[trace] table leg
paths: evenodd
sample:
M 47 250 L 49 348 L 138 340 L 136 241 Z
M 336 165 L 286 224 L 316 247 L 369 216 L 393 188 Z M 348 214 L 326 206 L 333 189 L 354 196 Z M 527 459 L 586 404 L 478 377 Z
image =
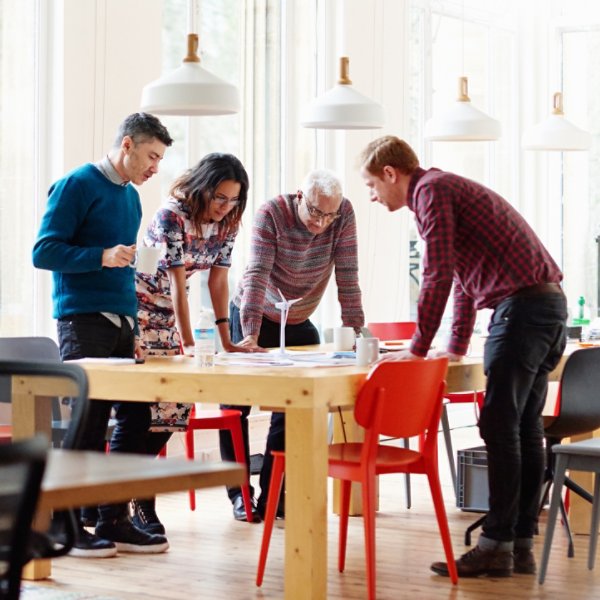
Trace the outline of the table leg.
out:
M 12 389 L 12 416 L 13 438 L 18 439 L 30 437 L 42 431 L 51 439 L 51 403 L 48 398 L 34 396 L 31 390 L 27 388 L 27 383 L 21 379 L 13 378 Z M 51 561 L 47 559 L 35 559 L 26 564 L 22 572 L 22 580 L 38 580 L 47 578 L 51 576 Z M 49 521 L 49 515 L 43 515 L 37 514 L 34 525 L 42 524 L 47 525 Z
M 299 598 L 315 600 L 327 598 L 327 464 L 328 460 L 327 443 L 327 407 L 317 407 L 310 409 L 286 409 L 286 502 L 285 553 L 285 599 L 290 600 Z

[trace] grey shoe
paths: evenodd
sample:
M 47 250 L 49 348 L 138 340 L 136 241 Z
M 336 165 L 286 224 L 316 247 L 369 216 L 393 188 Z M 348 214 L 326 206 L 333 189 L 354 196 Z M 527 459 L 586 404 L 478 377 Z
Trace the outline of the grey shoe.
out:
M 536 574 L 536 563 L 535 558 L 531 549 L 515 547 L 513 551 L 514 559 L 514 573 L 525 574 Z
M 459 577 L 477 577 L 482 575 L 486 575 L 492 577 L 510 577 L 513 573 L 513 553 L 510 551 L 494 549 L 486 550 L 477 545 L 471 550 L 460 557 L 456 562 L 457 573 Z M 449 576 L 447 563 L 443 562 L 436 562 L 431 565 L 431 570 L 440 575 Z

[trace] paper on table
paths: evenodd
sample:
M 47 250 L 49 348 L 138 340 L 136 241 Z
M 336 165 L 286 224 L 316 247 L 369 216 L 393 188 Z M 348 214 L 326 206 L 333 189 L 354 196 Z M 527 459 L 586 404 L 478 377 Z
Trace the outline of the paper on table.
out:
M 135 359 L 133 358 L 111 357 L 105 358 L 87 357 L 82 358 L 78 359 L 65 360 L 64 362 L 72 363 L 91 363 L 110 364 L 114 365 L 135 364 Z
M 232 352 L 223 352 L 217 354 L 215 358 L 215 364 L 228 365 L 264 366 L 293 366 L 293 361 L 286 357 L 270 353 L 254 353 Z
M 265 366 L 286 366 L 309 367 L 338 366 L 346 366 L 355 364 L 355 358 L 354 353 L 343 353 L 344 357 L 339 353 L 287 351 L 283 357 L 278 350 L 275 350 L 264 353 L 241 353 L 237 352 L 229 353 L 218 353 L 215 360 L 215 364 L 226 365 Z

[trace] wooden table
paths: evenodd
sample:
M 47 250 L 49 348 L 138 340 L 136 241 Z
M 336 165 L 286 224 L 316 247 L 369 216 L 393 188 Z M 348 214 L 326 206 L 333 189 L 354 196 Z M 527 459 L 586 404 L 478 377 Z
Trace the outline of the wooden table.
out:
M 353 366 L 308 368 L 290 367 L 264 367 L 218 366 L 202 370 L 195 365 L 192 358 L 180 356 L 167 358 L 151 358 L 141 365 L 112 365 L 93 363 L 80 363 L 86 370 L 89 380 L 91 398 L 128 401 L 165 401 L 219 403 L 259 406 L 286 412 L 286 492 L 285 581 L 285 599 L 323 599 L 327 598 L 327 413 L 339 407 L 353 407 L 358 390 L 368 372 L 367 368 Z M 468 358 L 462 362 L 450 364 L 447 379 L 448 391 L 462 391 L 483 388 L 485 383 L 481 358 Z M 37 428 L 35 409 L 27 414 L 21 410 L 16 416 L 22 420 L 21 427 L 24 432 Z M 13 380 L 13 391 L 27 399 L 31 394 L 26 383 Z
M 38 511 L 58 510 L 105 503 L 128 501 L 136 497 L 147 497 L 162 493 L 226 485 L 239 485 L 246 479 L 243 467 L 236 463 L 214 462 L 199 462 L 173 458 L 158 460 L 148 456 L 121 454 L 105 454 L 87 451 L 49 450 L 47 466 L 42 484 L 42 491 L 38 505 Z

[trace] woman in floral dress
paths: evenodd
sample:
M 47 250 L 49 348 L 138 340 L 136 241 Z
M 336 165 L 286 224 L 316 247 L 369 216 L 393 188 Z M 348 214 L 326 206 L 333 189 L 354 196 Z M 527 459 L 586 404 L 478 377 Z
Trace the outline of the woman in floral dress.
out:
M 194 344 L 188 296 L 190 276 L 199 271 L 208 270 L 208 286 L 221 343 L 225 351 L 248 351 L 230 342 L 228 308 L 229 297 L 228 270 L 231 264 L 231 254 L 247 199 L 248 187 L 248 176 L 241 162 L 231 154 L 212 153 L 206 156 L 194 167 L 185 173 L 172 184 L 167 201 L 158 209 L 144 236 L 144 245 L 162 248 L 157 271 L 153 273 L 136 272 L 136 285 L 138 301 L 139 347 L 143 355 L 166 356 L 192 352 Z M 152 406 L 152 422 L 147 441 L 146 453 L 157 456 L 174 431 L 186 431 L 191 404 L 159 403 Z M 134 523 L 149 532 L 164 532 L 164 528 L 156 516 L 152 500 L 134 500 Z

